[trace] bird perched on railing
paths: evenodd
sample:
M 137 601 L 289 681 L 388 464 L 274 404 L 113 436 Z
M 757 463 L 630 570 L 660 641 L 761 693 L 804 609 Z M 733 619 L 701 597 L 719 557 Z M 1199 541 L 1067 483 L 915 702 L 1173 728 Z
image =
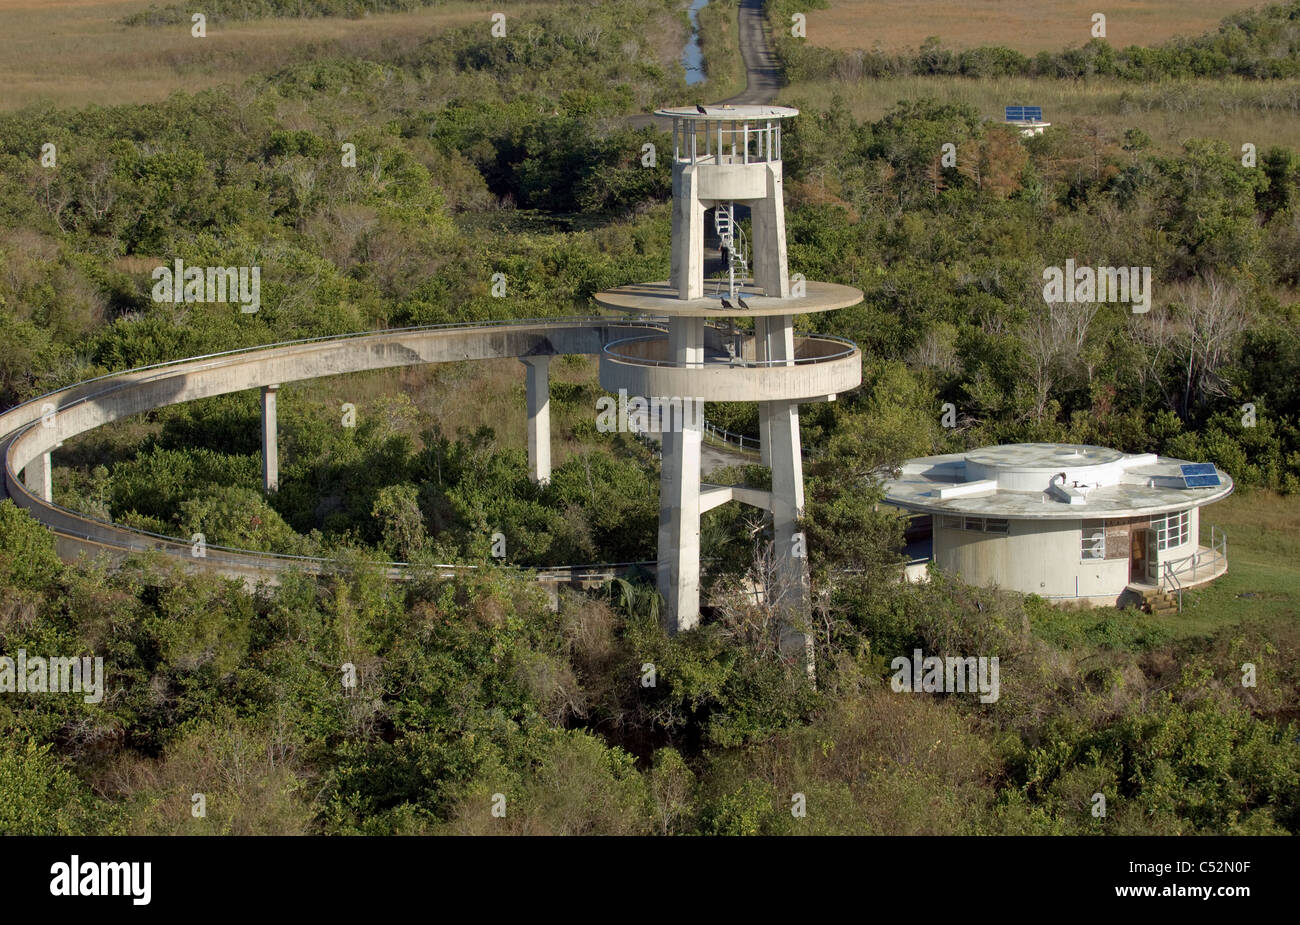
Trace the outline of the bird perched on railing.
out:
M 705 107 L 701 104 L 697 104 L 696 108 L 699 113 L 707 115 L 707 111 Z
M 752 307 L 747 303 L 741 297 L 737 296 L 737 301 L 741 309 L 748 310 Z
M 730 303 L 728 299 L 724 297 L 720 297 L 721 299 L 721 303 L 724 309 L 731 310 L 734 306 Z

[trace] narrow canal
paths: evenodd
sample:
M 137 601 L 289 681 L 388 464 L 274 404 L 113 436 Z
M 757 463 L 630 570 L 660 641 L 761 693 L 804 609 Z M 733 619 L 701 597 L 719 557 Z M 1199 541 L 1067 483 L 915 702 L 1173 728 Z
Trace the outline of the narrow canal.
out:
M 692 0 L 688 13 L 691 25 L 691 33 L 683 50 L 681 59 L 685 72 L 686 84 L 691 85 L 697 84 L 705 80 L 705 74 L 702 53 L 700 45 L 698 11 L 707 5 L 708 0 Z

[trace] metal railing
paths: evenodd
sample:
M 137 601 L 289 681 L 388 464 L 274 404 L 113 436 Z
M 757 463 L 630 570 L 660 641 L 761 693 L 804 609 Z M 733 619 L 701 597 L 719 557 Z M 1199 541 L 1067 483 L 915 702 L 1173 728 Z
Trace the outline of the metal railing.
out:
M 1211 525 L 1211 545 L 1209 549 L 1199 548 L 1191 554 L 1162 564 L 1162 573 L 1176 577 L 1181 576 L 1194 583 L 1204 576 L 1214 576 L 1227 561 L 1227 544 L 1226 533 L 1216 526 Z
M 319 573 L 343 566 L 345 560 L 338 557 L 281 553 L 204 543 L 202 555 L 191 554 L 191 558 L 232 566 L 280 572 L 298 565 L 308 572 Z M 534 573 L 538 581 L 582 580 L 633 568 L 651 568 L 658 565 L 653 559 L 626 562 L 547 566 L 541 565 L 532 566 L 501 563 L 500 568 L 523 573 Z M 139 537 L 155 541 L 111 547 L 116 551 L 126 554 L 136 553 L 165 552 L 169 549 L 193 549 L 195 544 L 180 538 L 106 521 L 90 520 L 91 523 L 100 524 L 108 531 L 125 534 L 125 538 Z M 389 560 L 368 560 L 369 565 L 404 578 L 411 578 L 426 573 L 437 573 L 439 577 L 447 578 L 481 569 L 479 565 L 460 563 L 423 563 Z M 61 524 L 56 530 L 57 534 L 104 544 L 107 537 L 75 530 Z M 89 520 L 84 514 L 50 502 L 49 507 L 81 520 Z
M 629 425 L 629 433 L 639 442 L 646 447 L 654 458 L 658 460 L 662 460 L 662 446 L 660 441 L 651 436 L 651 432 L 647 430 L 634 429 Z
M 1178 612 L 1181 613 L 1183 609 L 1183 587 L 1174 570 L 1171 563 L 1167 562 L 1163 564 L 1163 569 L 1165 580 L 1175 588 L 1177 592 L 1177 602 Z
M 757 438 L 731 432 L 724 428 L 711 424 L 706 420 L 704 424 L 704 431 L 722 442 L 745 451 L 761 451 L 761 441 Z
M 705 431 L 731 446 L 744 451 L 757 451 L 761 453 L 761 442 L 759 438 L 736 434 L 710 424 L 706 420 L 705 425 Z M 807 447 L 801 447 L 801 456 L 808 461 L 818 458 L 818 454 Z
M 704 434 L 729 448 L 751 453 L 759 452 L 761 448 L 760 441 L 756 438 L 734 433 L 705 421 L 703 427 Z M 656 459 L 662 459 L 662 450 L 660 442 L 653 435 L 661 432 L 653 431 L 632 430 L 629 426 L 629 432 L 640 442 L 648 448 Z
M 757 116 L 752 123 L 728 118 L 724 111 L 719 111 L 717 120 L 678 116 L 673 116 L 673 147 L 675 160 L 680 163 L 754 164 L 781 161 L 781 123 L 779 118 Z

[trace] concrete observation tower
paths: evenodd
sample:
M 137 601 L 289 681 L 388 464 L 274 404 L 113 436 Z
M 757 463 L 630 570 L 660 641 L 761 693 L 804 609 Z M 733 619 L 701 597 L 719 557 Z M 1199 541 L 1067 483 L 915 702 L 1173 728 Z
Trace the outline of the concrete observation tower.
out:
M 766 587 L 767 600 L 806 611 L 808 592 L 804 543 L 798 527 L 804 501 L 798 405 L 802 402 L 830 400 L 861 383 L 861 354 L 855 344 L 835 337 L 794 334 L 794 316 L 838 309 L 859 303 L 863 294 L 853 287 L 789 278 L 784 216 L 781 155 L 781 121 L 798 115 L 794 108 L 757 105 L 664 108 L 655 114 L 673 120 L 673 200 L 671 280 L 624 286 L 595 295 L 596 302 L 607 309 L 669 318 L 668 332 L 615 341 L 603 348 L 599 381 L 606 390 L 642 397 L 661 416 L 650 424 L 663 432 L 657 587 L 667 603 L 666 620 L 671 631 L 688 630 L 699 623 L 701 513 L 733 499 L 772 512 L 777 587 Z M 762 461 L 771 467 L 771 491 L 701 484 L 702 402 L 758 402 Z M 706 279 L 706 235 L 711 223 L 721 258 Z M 738 207 L 749 207 L 753 255 L 742 228 Z M 753 332 L 736 321 L 752 318 Z

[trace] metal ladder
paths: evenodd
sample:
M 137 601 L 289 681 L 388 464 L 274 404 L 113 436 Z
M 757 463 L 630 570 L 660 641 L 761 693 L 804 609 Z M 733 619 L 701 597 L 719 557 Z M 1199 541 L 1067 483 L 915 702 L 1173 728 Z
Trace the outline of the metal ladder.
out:
M 738 280 L 742 280 L 749 274 L 746 253 L 747 244 L 743 231 L 736 222 L 734 216 L 734 202 L 725 206 L 719 205 L 714 210 L 715 229 L 719 237 L 721 246 L 727 249 L 728 255 L 729 294 L 735 296 Z

